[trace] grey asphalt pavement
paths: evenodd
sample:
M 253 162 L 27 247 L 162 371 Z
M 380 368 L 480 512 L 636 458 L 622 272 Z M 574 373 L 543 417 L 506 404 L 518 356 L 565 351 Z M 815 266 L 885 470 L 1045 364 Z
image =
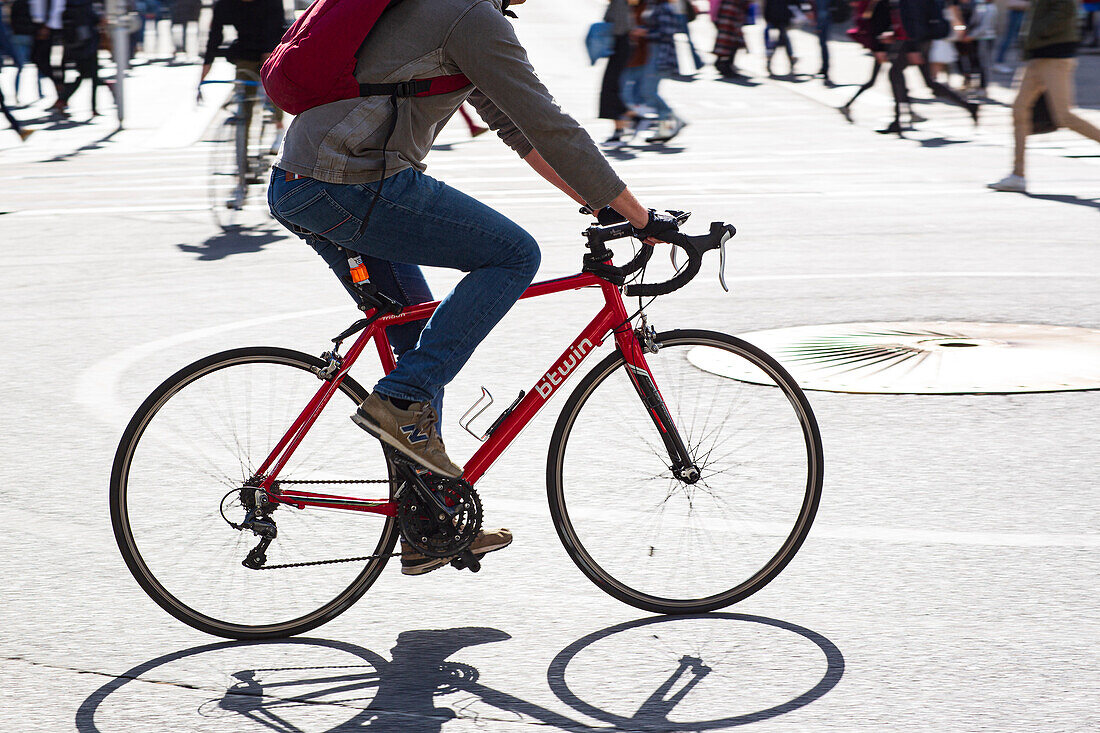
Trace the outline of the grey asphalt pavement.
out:
M 233 234 L 218 232 L 206 207 L 204 112 L 193 106 L 194 67 L 146 67 L 135 71 L 132 124 L 113 135 L 109 121 L 40 132 L 26 145 L 0 138 L 0 358 L 5 429 L 0 434 L 0 551 L 7 577 L 0 600 L 1 731 L 345 731 L 708 730 L 1088 731 L 1100 728 L 1099 512 L 1095 495 L 1100 392 L 935 397 L 809 393 L 824 439 L 826 474 L 821 510 L 807 542 L 792 564 L 765 590 L 724 612 L 696 618 L 653 617 L 614 601 L 580 575 L 557 541 L 544 497 L 545 453 L 559 397 L 479 484 L 489 525 L 510 527 L 517 540 L 475 575 L 447 569 L 412 579 L 391 566 L 355 608 L 303 638 L 264 644 L 228 644 L 182 626 L 147 598 L 128 573 L 114 544 L 106 500 L 111 460 L 127 418 L 159 381 L 199 356 L 235 346 L 270 343 L 317 353 L 358 314 L 314 253 L 255 211 L 254 228 Z M 833 109 L 852 89 L 824 89 L 816 80 L 764 80 L 752 87 L 722 84 L 706 69 L 695 82 L 666 82 L 667 98 L 691 124 L 663 149 L 626 148 L 610 158 L 645 205 L 693 210 L 692 228 L 723 219 L 738 225 L 724 294 L 711 261 L 692 285 L 652 306 L 657 328 L 701 327 L 734 333 L 787 326 L 868 321 L 939 320 L 1050 324 L 1100 328 L 1100 147 L 1064 131 L 1038 139 L 1029 160 L 1030 195 L 998 194 L 983 187 L 1010 169 L 1010 124 L 1004 104 L 991 104 L 976 130 L 961 109 L 923 103 L 928 121 L 906 141 L 873 133 L 890 104 L 884 89 L 871 90 L 850 125 Z M 462 124 L 450 126 L 428 160 L 430 173 L 497 207 L 536 234 L 544 254 L 540 279 L 577 271 L 585 218 L 489 135 L 468 141 Z M 464 460 L 477 446 L 456 424 L 483 384 L 499 396 L 528 389 L 588 318 L 595 302 L 588 293 L 521 302 L 493 333 L 449 391 L 445 430 L 452 455 Z M 600 7 L 594 0 L 562 0 L 525 5 L 518 26 L 542 79 L 599 140 L 609 130 L 594 114 L 600 72 L 584 59 L 580 38 Z M 851 46 L 839 47 L 835 80 L 861 82 L 869 62 Z M 428 279 L 441 295 L 456 281 L 455 273 L 432 270 Z M 811 72 L 815 41 L 800 34 L 795 40 Z

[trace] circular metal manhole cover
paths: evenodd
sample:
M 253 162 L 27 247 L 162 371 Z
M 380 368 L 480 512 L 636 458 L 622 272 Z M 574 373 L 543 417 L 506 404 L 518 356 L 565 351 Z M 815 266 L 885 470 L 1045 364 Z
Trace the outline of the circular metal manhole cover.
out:
M 777 359 L 804 389 L 837 392 L 899 394 L 993 394 L 1100 389 L 1100 331 L 1086 328 L 1017 324 L 953 322 L 875 322 L 797 327 L 739 334 Z M 696 348 L 687 358 L 700 369 L 741 381 L 760 383 L 760 374 L 741 370 L 719 350 Z

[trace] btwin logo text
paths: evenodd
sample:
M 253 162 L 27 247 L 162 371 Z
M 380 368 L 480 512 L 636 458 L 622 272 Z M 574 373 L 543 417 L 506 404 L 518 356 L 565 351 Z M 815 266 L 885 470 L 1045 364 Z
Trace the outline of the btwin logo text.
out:
M 576 344 L 557 367 L 546 373 L 543 380 L 535 386 L 542 399 L 546 400 L 550 397 L 557 386 L 561 384 L 583 358 L 588 353 L 594 348 L 592 343 L 588 339 L 584 339 Z

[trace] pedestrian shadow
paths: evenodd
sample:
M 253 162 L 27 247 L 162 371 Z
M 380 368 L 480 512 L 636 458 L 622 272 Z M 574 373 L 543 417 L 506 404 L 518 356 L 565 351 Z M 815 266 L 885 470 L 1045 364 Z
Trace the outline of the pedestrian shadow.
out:
M 743 76 L 741 77 L 720 77 L 714 80 L 721 83 L 745 87 L 754 87 L 761 86 L 762 83 L 754 80 L 748 77 Z
M 654 143 L 652 144 L 640 144 L 636 145 L 630 144 L 615 148 L 605 149 L 604 154 L 606 157 L 621 161 L 626 161 L 636 159 L 639 155 L 647 153 L 653 153 L 663 155 L 674 155 L 682 153 L 686 151 L 686 147 Z
M 511 640 L 504 630 L 482 627 L 400 632 L 387 660 L 376 652 L 346 642 L 303 638 L 257 642 L 219 642 L 172 652 L 137 665 L 110 679 L 82 702 L 74 718 L 79 733 L 126 727 L 125 715 L 142 716 L 153 708 L 166 727 L 241 729 L 246 723 L 282 733 L 310 730 L 439 733 L 451 719 L 542 725 L 544 730 L 591 731 L 592 725 L 491 686 L 508 685 L 516 668 L 506 661 L 487 684 L 478 667 L 448 659 L 465 648 Z M 566 646 L 552 661 L 546 675 L 551 692 L 567 707 L 611 726 L 602 730 L 678 733 L 726 728 L 778 717 L 818 700 L 840 683 L 845 662 L 838 648 L 820 634 L 788 622 L 740 614 L 718 613 L 693 616 L 643 618 L 596 631 Z M 728 715 L 727 702 L 739 696 L 729 681 L 740 678 L 749 692 L 740 698 L 748 710 Z M 746 678 L 747 673 L 762 666 L 775 668 L 778 685 Z M 623 660 L 633 654 L 644 660 L 632 677 L 624 673 Z M 773 687 L 772 705 L 759 707 Z M 805 682 L 807 690 L 785 700 Z M 622 688 L 632 703 L 613 693 Z
M 257 227 L 247 227 L 243 226 L 233 227 L 220 231 L 201 244 L 196 245 L 184 243 L 175 245 L 180 251 L 197 255 L 198 261 L 211 261 L 223 259 L 231 255 L 256 253 L 262 250 L 265 246 L 284 239 L 283 233 L 269 225 Z
M 117 128 L 108 134 L 98 139 L 88 143 L 68 152 L 58 154 L 50 158 L 39 161 L 44 163 L 57 162 L 64 162 L 89 152 L 103 148 L 108 143 L 118 134 L 119 130 Z M 74 123 L 70 127 L 84 124 L 88 123 Z M 64 128 L 52 127 L 47 129 L 62 129 Z
M 918 141 L 921 146 L 927 148 L 940 148 L 947 147 L 952 145 L 965 144 L 971 141 L 958 139 L 951 139 L 940 136 L 926 139 L 922 139 Z
M 1072 195 L 1048 194 L 1041 194 L 1025 193 L 1024 195 L 1028 198 L 1076 205 L 1088 207 L 1100 210 L 1100 197 L 1096 198 L 1084 198 Z

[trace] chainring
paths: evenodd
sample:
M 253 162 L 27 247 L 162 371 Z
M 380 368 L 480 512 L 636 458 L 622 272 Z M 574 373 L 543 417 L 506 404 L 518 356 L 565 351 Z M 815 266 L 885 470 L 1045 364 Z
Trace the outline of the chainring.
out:
M 435 506 L 434 502 L 426 501 L 419 491 L 411 487 L 401 493 L 398 499 L 397 519 L 403 538 L 416 551 L 428 557 L 453 557 L 469 547 L 482 528 L 482 506 L 476 490 L 463 480 L 444 477 L 433 477 L 430 481 L 428 490 L 433 492 L 454 514 L 444 513 Z

